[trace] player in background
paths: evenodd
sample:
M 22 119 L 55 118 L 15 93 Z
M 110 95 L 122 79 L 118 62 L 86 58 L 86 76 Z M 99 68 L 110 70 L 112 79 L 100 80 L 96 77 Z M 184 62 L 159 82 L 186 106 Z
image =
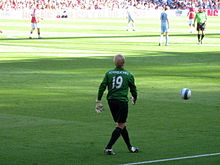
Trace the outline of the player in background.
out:
M 161 14 L 160 16 L 161 24 L 161 33 L 159 42 L 159 46 L 161 46 L 163 41 L 163 36 L 165 35 L 166 42 L 165 45 L 168 46 L 168 42 L 169 36 L 168 37 L 169 23 L 169 19 L 168 15 L 167 10 L 169 10 L 169 7 L 167 6 L 165 6 L 164 10 Z
M 197 23 L 198 39 L 198 44 L 202 44 L 202 41 L 205 35 L 205 31 L 204 33 L 205 30 L 207 18 L 207 16 L 206 12 L 205 12 L 203 7 L 201 6 L 196 14 L 194 21 L 193 27 L 194 26 L 195 26 L 196 21 Z
M 189 19 L 189 23 L 188 21 L 190 29 L 190 33 L 192 33 L 194 29 L 194 27 L 193 26 L 196 13 L 195 11 L 195 7 L 193 4 L 189 9 L 189 11 L 187 15 Z
M 133 5 L 129 5 L 126 9 L 126 13 L 127 17 L 126 15 L 128 22 L 126 31 L 127 30 L 128 32 L 131 28 L 132 31 L 135 31 L 135 11 L 133 10 L 135 10 Z
M 40 6 L 38 5 L 36 5 L 35 9 L 34 7 L 31 15 L 31 26 L 32 30 L 31 28 L 29 39 L 31 39 L 33 34 L 33 32 L 36 28 L 37 30 L 39 40 L 41 38 L 40 33 L 40 20 L 42 20 L 41 14 L 40 11 Z
M 129 151 L 133 153 L 137 152 L 140 150 L 138 148 L 131 145 L 129 135 L 125 124 L 127 119 L 128 113 L 128 90 L 130 89 L 131 94 L 131 98 L 132 104 L 135 104 L 137 99 L 137 91 L 134 77 L 131 73 L 124 69 L 125 59 L 124 55 L 119 54 L 115 56 L 113 60 L 116 67 L 114 69 L 110 70 L 105 74 L 104 78 L 99 87 L 97 100 L 96 101 L 96 112 L 99 113 L 103 111 L 103 106 L 101 102 L 102 96 L 107 86 L 108 88 L 108 92 L 107 97 L 108 103 L 113 119 L 116 124 L 117 122 L 116 127 L 113 131 L 110 139 L 107 145 L 104 150 L 104 153 L 108 155 L 113 155 L 116 153 L 112 151 L 112 147 L 119 137 L 122 136 L 126 144 Z

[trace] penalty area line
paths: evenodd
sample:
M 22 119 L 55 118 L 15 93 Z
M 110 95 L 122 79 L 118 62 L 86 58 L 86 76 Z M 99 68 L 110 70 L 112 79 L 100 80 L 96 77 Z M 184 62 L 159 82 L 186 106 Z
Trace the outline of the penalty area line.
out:
M 163 159 L 155 160 L 148 161 L 136 162 L 132 163 L 120 164 L 121 165 L 135 165 L 146 164 L 160 162 L 170 161 L 177 160 L 189 159 L 193 158 L 206 157 L 211 156 L 220 155 L 220 153 L 212 153 L 210 154 L 195 155 L 191 156 L 180 157 L 172 158 Z

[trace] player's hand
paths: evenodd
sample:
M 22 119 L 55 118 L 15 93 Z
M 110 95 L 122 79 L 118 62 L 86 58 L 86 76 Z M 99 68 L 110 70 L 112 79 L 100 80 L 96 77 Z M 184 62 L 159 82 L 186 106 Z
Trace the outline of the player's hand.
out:
M 132 96 L 130 96 L 131 103 L 134 105 L 135 103 L 136 105 L 136 99 Z
M 98 114 L 102 112 L 103 112 L 104 108 L 101 102 L 101 100 L 96 100 L 96 105 L 95 109 Z

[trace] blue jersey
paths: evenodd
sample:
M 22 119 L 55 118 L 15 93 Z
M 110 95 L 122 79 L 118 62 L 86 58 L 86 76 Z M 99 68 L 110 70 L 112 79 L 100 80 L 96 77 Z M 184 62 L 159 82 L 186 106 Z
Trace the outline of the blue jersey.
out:
M 161 14 L 160 18 L 161 22 L 161 25 L 166 25 L 167 23 L 168 17 L 167 12 L 163 11 Z
M 167 33 L 168 31 L 168 27 L 169 29 L 168 24 L 168 15 L 166 11 L 163 11 L 161 14 L 160 18 L 161 22 L 161 33 Z

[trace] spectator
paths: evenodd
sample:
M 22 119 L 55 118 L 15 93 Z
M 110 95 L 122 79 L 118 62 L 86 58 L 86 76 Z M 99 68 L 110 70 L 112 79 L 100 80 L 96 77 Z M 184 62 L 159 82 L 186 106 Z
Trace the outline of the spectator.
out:
M 128 0 L 76 0 L 24 0 L 1 0 L 0 3 L 0 10 L 14 10 L 27 9 L 31 9 L 33 5 L 37 3 L 41 5 L 42 6 L 41 10 L 42 9 L 61 10 L 62 8 L 71 9 L 91 10 L 92 9 L 123 9 L 126 5 L 132 1 Z M 139 9 L 158 9 L 160 5 L 161 6 L 167 5 L 172 9 L 188 9 L 191 4 L 191 0 L 133 0 L 131 5 L 137 5 L 135 6 Z M 207 8 L 210 9 L 220 9 L 220 4 L 219 0 L 209 0 L 205 1 L 201 0 L 195 0 L 196 7 L 202 6 Z

